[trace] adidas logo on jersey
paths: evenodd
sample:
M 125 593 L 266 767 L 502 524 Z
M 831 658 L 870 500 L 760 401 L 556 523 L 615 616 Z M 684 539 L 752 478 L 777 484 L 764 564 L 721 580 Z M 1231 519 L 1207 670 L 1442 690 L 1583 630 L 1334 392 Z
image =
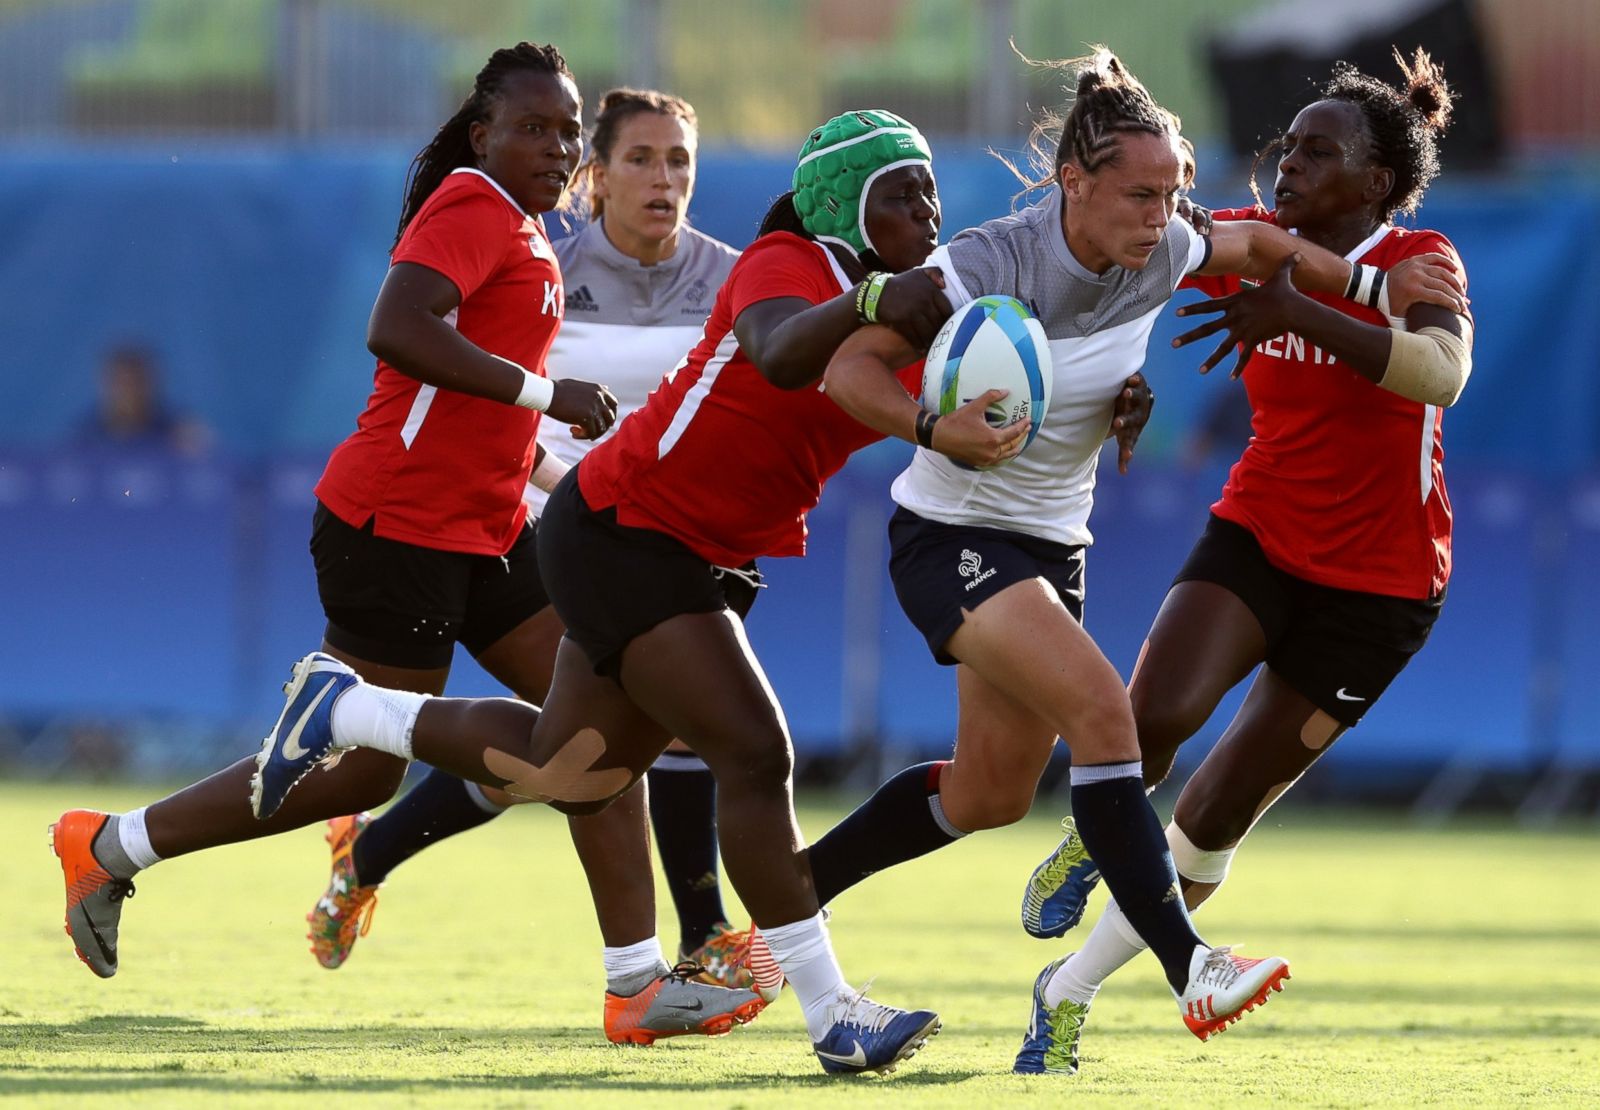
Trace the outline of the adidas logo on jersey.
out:
M 566 297 L 566 308 L 568 312 L 576 311 L 583 312 L 599 312 L 599 307 L 586 285 L 580 285 L 577 289 L 568 293 Z

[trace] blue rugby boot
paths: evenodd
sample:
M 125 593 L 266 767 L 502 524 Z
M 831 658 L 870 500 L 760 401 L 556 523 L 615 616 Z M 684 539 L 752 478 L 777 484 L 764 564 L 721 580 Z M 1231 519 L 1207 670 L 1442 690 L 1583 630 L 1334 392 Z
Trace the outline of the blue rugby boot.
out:
M 1021 1074 L 1041 1074 L 1046 1073 L 1075 1074 L 1078 1069 L 1078 1047 L 1082 1030 L 1091 1004 L 1065 999 L 1053 1008 L 1046 1003 L 1044 993 L 1047 985 L 1057 970 L 1070 959 L 1070 954 L 1048 964 L 1036 979 L 1032 998 L 1033 1006 L 1031 1019 L 1021 1048 L 1014 1063 L 1013 1072 Z
M 812 1046 L 824 1070 L 830 1074 L 892 1073 L 899 1063 L 913 1056 L 929 1039 L 940 1031 L 941 1023 L 937 1014 L 928 1010 L 906 1011 L 867 1000 L 863 992 L 841 991 L 836 1001 L 829 1006 L 828 1016 L 833 1020 L 826 1034 Z
M 333 704 L 344 691 L 362 681 L 351 668 L 331 656 L 315 651 L 294 664 L 290 681 L 283 686 L 287 704 L 274 727 L 264 739 L 251 780 L 251 809 L 258 820 L 268 819 L 279 809 L 290 790 L 313 768 L 335 751 L 331 721 Z
M 1080 922 L 1084 914 L 1089 896 L 1100 881 L 1100 874 L 1077 832 L 1073 817 L 1062 818 L 1061 826 L 1066 835 L 1050 856 L 1035 869 L 1026 886 L 1022 903 L 1021 918 L 1024 930 L 1034 937 L 1045 939 L 1061 937 Z

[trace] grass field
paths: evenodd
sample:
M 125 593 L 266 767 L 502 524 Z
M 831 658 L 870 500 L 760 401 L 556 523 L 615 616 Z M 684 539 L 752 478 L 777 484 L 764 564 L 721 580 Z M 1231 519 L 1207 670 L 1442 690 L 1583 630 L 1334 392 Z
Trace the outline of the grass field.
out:
M 990 1106 L 1071 1100 L 1074 1105 L 1502 1106 L 1600 1106 L 1600 854 L 1592 828 L 1534 834 L 1501 825 L 1463 824 L 1424 832 L 1393 821 L 1315 813 L 1274 815 L 1247 848 L 1226 888 L 1199 920 L 1207 938 L 1293 959 L 1290 989 L 1226 1035 L 1203 1045 L 1186 1033 L 1152 959 L 1143 956 L 1099 996 L 1076 1078 L 1010 1076 L 1034 974 L 1063 947 L 1026 938 L 1015 921 L 1021 881 L 1056 835 L 1046 814 L 876 877 L 835 904 L 834 939 L 847 973 L 882 999 L 939 1009 L 946 1031 L 893 1078 L 825 1079 L 809 1054 L 797 1007 L 788 995 L 755 1023 L 717 1041 L 686 1037 L 643 1050 L 609 1047 L 598 1032 L 602 986 L 597 933 L 561 820 L 534 806 L 420 856 L 391 879 L 368 937 L 340 972 L 322 971 L 305 951 L 302 919 L 326 877 L 319 829 L 162 864 L 143 878 L 123 917 L 120 975 L 101 983 L 76 961 L 62 932 L 60 875 L 45 842 L 45 824 L 69 803 L 124 808 L 150 793 L 103 786 L 0 786 L 0 907 L 0 1100 L 57 1104 L 431 1106 L 791 1105 Z M 814 837 L 840 812 L 828 799 L 811 800 L 801 816 Z

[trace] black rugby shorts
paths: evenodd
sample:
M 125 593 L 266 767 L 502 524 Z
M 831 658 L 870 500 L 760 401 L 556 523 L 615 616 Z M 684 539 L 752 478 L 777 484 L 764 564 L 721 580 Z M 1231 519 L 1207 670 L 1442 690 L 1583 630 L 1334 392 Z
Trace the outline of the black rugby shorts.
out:
M 1427 640 L 1446 595 L 1420 600 L 1340 589 L 1310 582 L 1272 566 L 1251 530 L 1213 515 L 1173 583 L 1205 581 L 1223 586 L 1242 600 L 1259 621 L 1266 635 L 1266 664 L 1298 692 L 1346 727 L 1355 726 Z
M 743 620 L 754 603 L 760 577 L 753 561 L 735 572 L 712 564 L 678 540 L 662 532 L 618 524 L 615 508 L 593 511 L 582 496 L 575 467 L 560 481 L 541 514 L 538 539 L 539 557 L 551 600 L 566 626 L 568 636 L 582 648 L 597 673 L 620 681 L 622 651 L 637 637 L 674 616 L 730 610 Z
M 1003 529 L 939 523 L 900 507 L 890 520 L 890 574 L 901 608 L 925 639 L 935 660 L 943 666 L 958 662 L 943 649 L 970 611 L 1011 584 L 1037 577 L 1045 578 L 1074 619 L 1082 623 L 1084 606 L 1085 551 L 1081 545 L 1067 545 Z
M 327 619 L 326 642 L 356 658 L 388 666 L 434 670 L 450 665 L 458 641 L 476 656 L 549 604 L 538 567 L 534 526 L 531 518 L 505 556 L 478 555 L 438 550 L 376 536 L 372 519 L 360 528 L 350 526 L 319 501 L 314 514 L 310 548 L 315 566 L 319 596 Z

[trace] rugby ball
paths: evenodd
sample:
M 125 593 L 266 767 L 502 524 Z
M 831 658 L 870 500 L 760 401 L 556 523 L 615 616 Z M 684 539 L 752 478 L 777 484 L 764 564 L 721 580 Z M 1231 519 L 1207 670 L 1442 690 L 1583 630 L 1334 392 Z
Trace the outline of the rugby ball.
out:
M 1024 451 L 1036 436 L 1048 411 L 1051 395 L 1052 365 L 1048 342 L 1041 324 L 1023 302 L 1005 295 L 984 295 L 958 308 L 940 329 L 924 362 L 922 406 L 944 416 L 991 389 L 1005 389 L 1009 396 L 989 406 L 985 415 L 991 425 L 1000 426 L 1024 419 L 1029 425 Z

